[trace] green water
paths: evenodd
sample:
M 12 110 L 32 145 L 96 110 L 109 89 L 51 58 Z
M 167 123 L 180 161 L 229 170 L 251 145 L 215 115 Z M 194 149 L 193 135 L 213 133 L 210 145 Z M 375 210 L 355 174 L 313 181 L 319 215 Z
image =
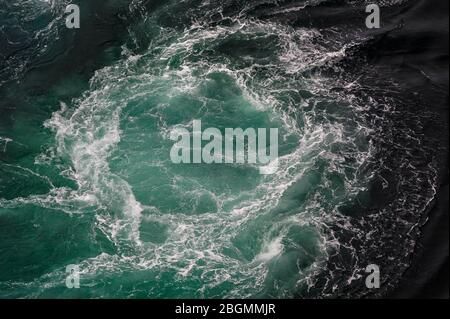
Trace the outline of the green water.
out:
M 4 157 L 12 156 L 21 157 L 10 164 L 1 164 L 2 178 L 1 225 L 8 230 L 1 232 L 2 266 L 0 271 L 2 297 L 16 297 L 289 297 L 307 287 L 307 280 L 327 258 L 327 239 L 321 231 L 322 215 L 332 215 L 333 204 L 351 192 L 357 163 L 345 171 L 340 166 L 340 147 L 368 149 L 366 145 L 345 144 L 363 131 L 353 122 L 349 104 L 322 95 L 322 79 L 312 74 L 303 77 L 299 72 L 326 58 L 329 49 L 314 44 L 315 31 L 290 29 L 280 24 L 237 19 L 216 27 L 198 24 L 185 29 L 166 27 L 160 21 L 167 11 L 179 9 L 175 2 L 153 12 L 137 30 L 155 35 L 145 51 L 137 53 L 125 50 L 118 61 L 97 71 L 83 95 L 67 104 L 58 100 L 64 90 L 76 91 L 77 82 L 68 80 L 55 84 L 44 97 L 23 103 L 37 112 L 30 116 L 31 110 L 14 113 L 15 121 L 7 135 L 12 141 L 4 144 Z M 169 155 L 173 142 L 168 138 L 171 128 L 190 127 L 193 119 L 201 119 L 204 127 L 229 128 L 280 128 L 280 168 L 276 175 L 260 175 L 257 167 L 250 165 L 182 165 L 172 164 Z M 65 288 L 65 265 L 79 264 L 81 289 Z M 350 123 L 344 124 L 316 115 L 317 109 L 335 108 L 338 116 L 350 116 Z M 328 209 L 318 203 L 326 200 Z
M 217 20 L 218 7 L 206 2 L 181 3 L 172 1 L 154 8 L 141 19 L 135 19 L 123 37 L 123 46 L 114 47 L 96 57 L 103 65 L 88 77 L 69 72 L 43 93 L 33 92 L 33 86 L 8 90 L 7 99 L 14 101 L 13 122 L 4 121 L 0 127 L 0 297 L 55 298 L 147 298 L 290 297 L 306 295 L 325 272 L 327 259 L 339 245 L 328 225 L 335 223 L 352 233 L 351 227 L 338 208 L 367 187 L 370 174 L 360 169 L 372 158 L 372 145 L 367 141 L 371 131 L 361 115 L 363 109 L 351 95 L 342 95 L 337 89 L 350 84 L 321 73 L 316 69 L 344 57 L 343 42 L 322 41 L 322 34 L 317 29 L 293 28 L 277 22 L 265 21 L 238 15 Z M 279 170 L 275 175 L 260 175 L 257 166 L 241 164 L 173 164 L 170 159 L 170 130 L 181 127 L 190 128 L 194 119 L 201 119 L 203 127 L 230 128 L 278 128 L 280 133 Z M 71 264 L 80 266 L 80 289 L 68 289 L 65 284 L 66 266 Z M 38 73 L 29 82 L 40 81 Z

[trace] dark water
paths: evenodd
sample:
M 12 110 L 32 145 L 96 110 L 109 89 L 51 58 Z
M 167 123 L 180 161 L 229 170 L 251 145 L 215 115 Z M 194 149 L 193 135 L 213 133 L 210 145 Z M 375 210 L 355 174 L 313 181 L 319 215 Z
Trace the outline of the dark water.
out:
M 365 1 L 146 1 L 75 1 L 81 8 L 81 29 L 66 29 L 63 10 L 69 1 L 0 1 L 0 115 L 0 297 L 50 298 L 153 298 L 282 297 L 343 298 L 387 296 L 405 289 L 405 280 L 416 290 L 423 288 L 423 270 L 437 275 L 448 258 L 448 227 L 441 228 L 448 208 L 442 190 L 448 183 L 448 3 L 444 1 L 380 1 L 383 28 L 371 31 L 365 27 Z M 248 165 L 174 165 L 170 160 L 170 129 L 190 126 L 193 119 L 201 119 L 207 127 L 277 127 L 280 132 L 280 169 L 276 175 L 260 175 L 256 167 Z M 380 265 L 381 289 L 367 290 L 364 270 L 368 264 Z M 81 289 L 66 289 L 66 265 L 80 265 Z

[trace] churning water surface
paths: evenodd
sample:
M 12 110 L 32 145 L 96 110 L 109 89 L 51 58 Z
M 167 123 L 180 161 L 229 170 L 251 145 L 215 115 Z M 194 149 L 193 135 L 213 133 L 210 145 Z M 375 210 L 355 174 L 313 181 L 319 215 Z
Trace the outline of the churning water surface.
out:
M 383 268 L 383 293 L 392 288 L 409 265 L 427 207 L 437 193 L 440 142 L 423 127 L 444 127 L 436 111 L 418 111 L 430 94 L 439 102 L 446 89 L 435 85 L 431 93 L 417 89 L 423 86 L 400 81 L 391 67 L 366 61 L 375 39 L 397 27 L 394 13 L 413 6 L 409 1 L 390 1 L 379 4 L 393 13 L 385 19 L 394 26 L 387 31 L 368 32 L 365 26 L 365 1 L 236 1 L 232 0 L 142 1 L 105 1 L 95 4 L 81 1 L 81 31 L 66 30 L 63 12 L 68 1 L 0 1 L 1 72 L 0 169 L 0 297 L 228 298 L 249 297 L 357 297 L 375 293 L 364 287 L 365 266 L 374 263 Z M 272 127 L 280 129 L 279 169 L 275 175 L 261 175 L 255 165 L 176 165 L 170 161 L 170 130 L 191 127 L 194 119 L 201 119 L 204 127 L 229 128 Z M 80 266 L 82 289 L 65 288 L 66 266 L 72 263 Z

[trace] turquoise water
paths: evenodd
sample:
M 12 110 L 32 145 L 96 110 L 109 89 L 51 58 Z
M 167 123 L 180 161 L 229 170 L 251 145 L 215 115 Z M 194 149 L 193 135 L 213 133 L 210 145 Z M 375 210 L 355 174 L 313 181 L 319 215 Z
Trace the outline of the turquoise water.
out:
M 366 195 L 377 170 L 366 168 L 376 160 L 377 148 L 371 137 L 377 134 L 376 128 L 363 114 L 377 103 L 344 91 L 360 85 L 339 75 L 339 61 L 346 57 L 346 48 L 365 39 L 355 31 L 350 40 L 340 37 L 332 38 L 315 28 L 293 27 L 281 22 L 260 19 L 209 1 L 170 1 L 155 5 L 147 12 L 140 2 L 107 1 L 109 10 L 121 9 L 133 17 L 115 45 L 96 55 L 98 63 L 91 67 L 94 73 L 78 74 L 69 70 L 43 92 L 33 90 L 40 77 L 34 72 L 23 81 L 27 86 L 11 84 L 4 94 L 13 107 L 0 124 L 0 297 L 53 298 L 208 298 L 326 296 L 335 294 L 324 281 L 330 279 L 329 260 L 340 249 L 348 249 L 353 257 L 343 262 L 349 273 L 342 283 L 359 279 L 355 274 L 362 269 L 357 254 L 366 248 L 344 241 L 349 237 L 359 238 L 362 226 L 351 222 L 358 209 L 342 210 L 349 203 L 374 200 Z M 275 175 L 260 175 L 257 166 L 244 164 L 176 165 L 170 161 L 170 130 L 183 127 L 190 129 L 194 119 L 201 119 L 204 127 L 229 128 L 278 128 L 280 133 L 279 170 Z M 43 21 L 40 28 L 33 22 L 43 40 L 31 45 L 46 46 L 55 31 L 68 41 L 78 41 L 64 28 L 59 9 L 41 1 L 23 1 L 20 8 L 32 7 L 25 13 L 38 15 Z M 80 266 L 80 290 L 65 287 L 66 266 L 71 264 Z M 44 60 L 60 49 L 42 47 Z M 432 182 L 433 177 L 431 168 L 425 175 Z M 330 66 L 338 72 L 321 72 Z M 19 77 L 22 70 L 11 62 Z

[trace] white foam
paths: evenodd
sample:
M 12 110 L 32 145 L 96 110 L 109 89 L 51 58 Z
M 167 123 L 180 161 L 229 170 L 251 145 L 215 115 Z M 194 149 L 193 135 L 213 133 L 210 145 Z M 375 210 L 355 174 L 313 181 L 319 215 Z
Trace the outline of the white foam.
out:
M 255 260 L 258 261 L 266 262 L 281 254 L 283 250 L 282 237 L 277 237 L 272 241 L 264 245 L 262 252 L 255 257 Z

